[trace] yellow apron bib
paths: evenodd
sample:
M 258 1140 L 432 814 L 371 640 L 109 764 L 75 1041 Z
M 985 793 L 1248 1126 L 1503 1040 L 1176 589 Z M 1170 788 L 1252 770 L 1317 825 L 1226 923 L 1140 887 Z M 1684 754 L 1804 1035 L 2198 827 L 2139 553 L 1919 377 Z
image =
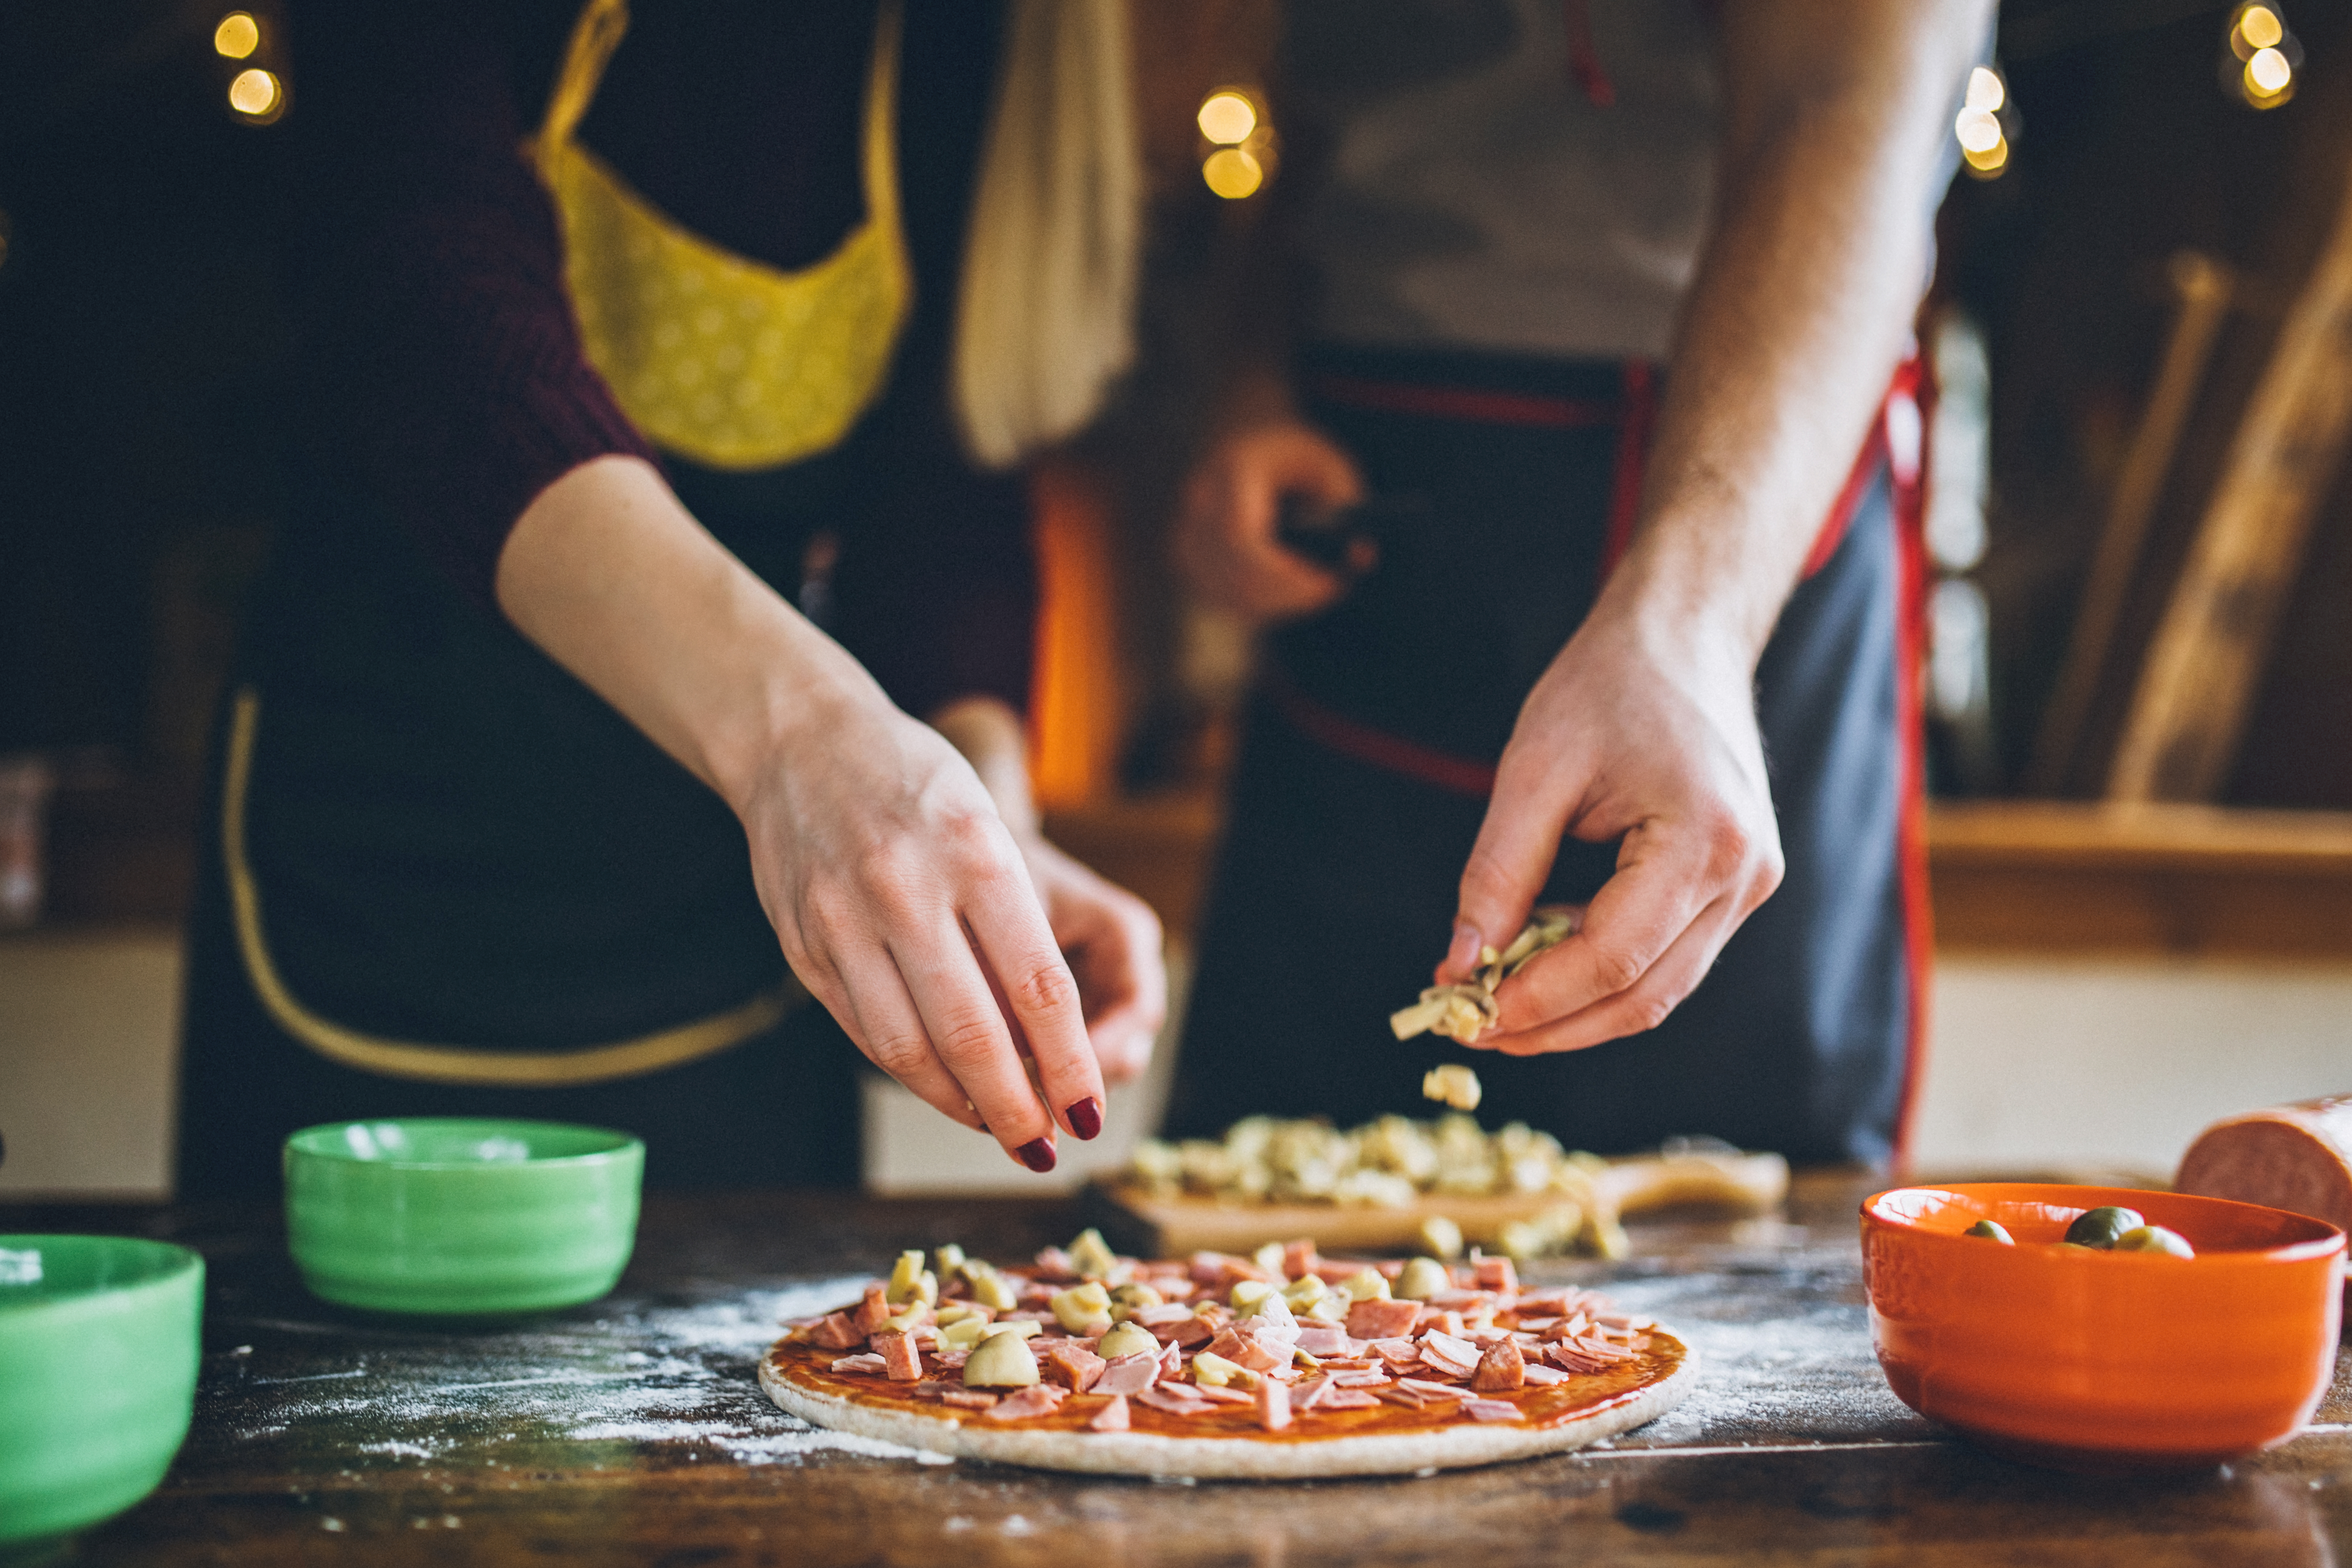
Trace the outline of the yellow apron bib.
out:
M 897 0 L 884 0 L 865 100 L 861 163 L 867 216 L 833 254 L 805 268 L 786 272 L 735 255 L 677 226 L 572 137 L 628 25 L 627 0 L 590 0 L 574 27 L 541 132 L 529 149 L 554 201 L 565 248 L 566 278 L 587 358 L 606 381 L 623 412 L 656 445 L 708 467 L 745 471 L 787 465 L 835 447 L 882 391 L 914 288 L 898 206 L 895 132 L 900 10 Z

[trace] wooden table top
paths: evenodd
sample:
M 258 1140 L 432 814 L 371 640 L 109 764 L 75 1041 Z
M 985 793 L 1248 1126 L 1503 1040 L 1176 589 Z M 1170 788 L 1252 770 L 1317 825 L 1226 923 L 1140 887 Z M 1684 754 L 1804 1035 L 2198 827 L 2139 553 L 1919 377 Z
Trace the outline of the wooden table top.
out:
M 1365 1563 L 1911 1564 L 2352 1565 L 2352 1349 L 2311 1432 L 2260 1459 L 2185 1480 L 2089 1481 L 2014 1467 L 1944 1436 L 1893 1399 L 1870 1356 L 1853 1215 L 1859 1178 L 1802 1175 L 1785 1220 L 1636 1225 L 1631 1259 L 1540 1273 L 1597 1284 L 1689 1333 L 1706 1359 L 1701 1389 L 1678 1411 L 1597 1451 L 1423 1479 L 1220 1486 L 1102 1479 L 874 1453 L 812 1431 L 767 1405 L 751 1373 L 781 1310 L 832 1304 L 840 1277 L 879 1269 L 901 1247 L 952 1240 L 1005 1258 L 1070 1238 L 1076 1210 L 1058 1203 L 877 1201 L 810 1193 L 649 1199 L 635 1261 L 616 1295 L 592 1307 L 484 1332 L 398 1326 L 327 1309 L 303 1293 L 267 1212 L 0 1207 L 0 1231 L 106 1228 L 166 1237 L 201 1248 L 212 1267 L 203 1374 L 191 1440 L 156 1496 L 80 1542 L 81 1564 L 309 1563 L 1012 1564 L 1242 1564 L 1263 1568 Z

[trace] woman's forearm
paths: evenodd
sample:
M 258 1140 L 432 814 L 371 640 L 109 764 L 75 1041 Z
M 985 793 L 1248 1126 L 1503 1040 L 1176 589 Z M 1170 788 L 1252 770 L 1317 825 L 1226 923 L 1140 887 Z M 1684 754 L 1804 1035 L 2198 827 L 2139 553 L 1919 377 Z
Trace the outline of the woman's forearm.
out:
M 499 560 L 498 602 L 520 629 L 740 811 L 763 765 L 799 733 L 818 732 L 840 704 L 886 700 L 860 666 L 725 549 L 689 515 L 650 464 L 614 456 L 582 464 L 542 491 L 518 521 Z
M 1905 343 L 1927 276 L 1933 191 L 1951 107 L 1990 22 L 1990 0 L 1733 0 L 1722 22 L 1727 127 L 1714 230 L 1684 313 L 1647 475 L 1643 517 L 1634 545 L 1602 601 L 1677 638 L 1700 638 L 1753 667 L 1848 468 Z

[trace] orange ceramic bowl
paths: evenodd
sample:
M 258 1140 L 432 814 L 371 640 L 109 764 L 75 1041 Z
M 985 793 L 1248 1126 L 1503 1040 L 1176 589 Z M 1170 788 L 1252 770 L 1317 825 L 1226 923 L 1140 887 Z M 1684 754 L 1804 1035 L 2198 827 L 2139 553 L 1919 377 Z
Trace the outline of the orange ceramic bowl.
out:
M 2023 1183 L 1899 1188 L 1869 1197 L 1862 1207 L 1862 1239 L 1874 1351 L 1894 1392 L 1910 1407 L 1998 1454 L 2091 1474 L 2202 1468 L 2286 1441 L 2305 1425 L 2330 1382 L 2340 1321 L 2346 1233 L 2322 1221 L 2256 1205 L 2158 1192 Z M 2189 1239 L 2197 1258 L 2103 1252 L 2054 1246 L 2084 1210 L 2122 1205 Z M 1961 1234 L 1986 1217 L 2008 1228 L 2017 1246 Z

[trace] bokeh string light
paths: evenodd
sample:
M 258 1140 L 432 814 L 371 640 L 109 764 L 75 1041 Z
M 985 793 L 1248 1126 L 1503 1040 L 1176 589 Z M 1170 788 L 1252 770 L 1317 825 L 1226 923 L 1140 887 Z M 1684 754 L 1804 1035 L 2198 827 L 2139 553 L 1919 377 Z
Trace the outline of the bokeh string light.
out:
M 241 11 L 233 11 L 223 16 L 215 30 L 213 40 L 215 52 L 226 59 L 242 59 L 249 58 L 260 45 L 260 31 L 258 24 L 250 14 Z
M 1272 130 L 1262 109 L 1262 101 L 1252 89 L 1226 86 L 1211 92 L 1199 106 L 1195 121 L 1207 148 L 1202 163 L 1202 179 L 1213 195 L 1228 200 L 1241 200 L 1255 195 L 1263 187 L 1272 170 L 1274 147 Z
M 1955 120 L 1954 130 L 1964 161 L 1971 173 L 1981 178 L 1997 178 L 2007 167 L 2011 155 L 2010 136 L 2013 126 L 2004 123 L 2004 111 L 2014 117 L 2005 79 L 1997 68 L 1980 66 L 1971 69 L 1961 107 Z
M 2291 100 L 2297 86 L 2303 58 L 2302 47 L 2287 26 L 2282 9 L 2272 0 L 2245 0 L 2233 10 L 2225 39 L 2226 51 L 2219 63 L 2224 89 L 2231 90 L 2248 105 L 2258 110 L 2276 109 Z
M 254 68 L 239 72 L 232 80 L 227 90 L 228 103 L 238 115 L 254 122 L 266 123 L 277 118 L 282 109 L 284 94 L 278 78 L 267 69 Z

